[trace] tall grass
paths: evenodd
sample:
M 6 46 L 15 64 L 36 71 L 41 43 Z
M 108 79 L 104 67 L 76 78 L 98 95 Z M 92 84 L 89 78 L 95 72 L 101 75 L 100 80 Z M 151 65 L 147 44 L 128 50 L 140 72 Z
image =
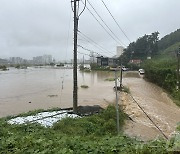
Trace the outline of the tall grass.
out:
M 158 140 L 151 142 L 146 143 L 132 139 L 122 134 L 122 128 L 124 124 L 124 120 L 126 119 L 126 115 L 120 108 L 120 123 L 121 133 L 117 136 L 116 127 L 116 111 L 114 106 L 110 106 L 99 114 L 87 117 L 84 117 L 77 119 L 68 118 L 58 122 L 51 128 L 45 128 L 37 124 L 15 125 L 11 125 L 7 123 L 8 118 L 4 118 L 0 119 L 0 153 L 5 154 L 35 154 L 39 153 L 44 154 L 79 154 L 90 153 L 94 154 L 105 153 L 109 154 L 118 153 L 126 153 L 130 154 L 139 153 L 143 154 L 148 153 L 168 153 L 168 148 L 166 140 Z

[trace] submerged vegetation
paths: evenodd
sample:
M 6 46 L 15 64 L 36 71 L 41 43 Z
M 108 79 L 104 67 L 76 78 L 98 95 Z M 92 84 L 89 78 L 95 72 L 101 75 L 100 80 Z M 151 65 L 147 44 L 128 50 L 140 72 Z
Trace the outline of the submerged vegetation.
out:
M 5 71 L 9 69 L 4 65 L 0 65 L 0 70 Z
M 86 85 L 81 85 L 81 89 L 82 88 L 86 89 L 90 87 Z
M 104 80 L 106 81 L 115 81 L 115 78 L 108 78 L 106 79 Z
M 46 154 L 50 153 L 54 154 L 59 153 L 61 154 L 70 153 L 80 154 L 89 153 L 97 154 L 102 153 L 126 153 L 130 154 L 139 153 L 158 153 L 156 154 L 165 153 L 169 153 L 168 149 L 169 150 L 173 149 L 176 141 L 167 142 L 164 140 L 158 140 L 152 141 L 145 143 L 141 141 L 135 140 L 123 135 L 122 130 L 124 122 L 127 116 L 120 108 L 120 125 L 121 133 L 117 136 L 116 127 L 116 111 L 114 106 L 109 106 L 104 110 L 101 113 L 91 116 L 84 117 L 76 119 L 68 118 L 62 120 L 57 123 L 52 127 L 45 128 L 37 124 L 15 125 L 11 125 L 6 122 L 11 118 L 4 118 L 0 119 L 0 153 L 46 153 Z

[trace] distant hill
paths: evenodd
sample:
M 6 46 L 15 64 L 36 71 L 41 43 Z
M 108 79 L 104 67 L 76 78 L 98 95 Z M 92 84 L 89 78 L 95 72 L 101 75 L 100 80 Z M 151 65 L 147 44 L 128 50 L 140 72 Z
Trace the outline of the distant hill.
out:
M 143 61 L 145 61 L 148 57 L 152 57 L 150 58 L 158 60 L 163 59 L 175 59 L 176 57 L 176 53 L 178 50 L 180 43 L 180 29 L 177 29 L 176 31 L 169 34 L 159 40 L 158 39 L 159 32 L 155 32 L 148 35 L 146 33 L 144 36 L 140 37 L 135 41 L 130 43 L 126 49 L 124 51 L 123 55 L 121 55 L 120 60 L 122 60 L 123 65 L 127 65 L 131 59 L 140 59 Z
M 180 42 L 180 29 L 177 29 L 176 31 L 169 34 L 164 37 L 160 40 L 158 41 L 158 45 L 159 51 L 165 50 L 166 49 L 173 45 L 178 44 L 176 43 Z M 175 49 L 175 46 L 172 48 Z

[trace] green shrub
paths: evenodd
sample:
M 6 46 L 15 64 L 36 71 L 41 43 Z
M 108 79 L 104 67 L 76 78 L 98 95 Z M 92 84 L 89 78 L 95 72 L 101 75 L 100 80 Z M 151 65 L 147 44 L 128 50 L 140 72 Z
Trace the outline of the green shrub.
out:
M 180 94 L 179 92 L 175 92 L 176 90 L 176 83 L 177 79 L 176 70 L 176 62 L 173 60 L 168 59 L 170 60 L 164 59 L 166 60 L 150 60 L 145 62 L 143 66 L 145 70 L 145 78 L 154 83 L 160 86 L 170 93 L 173 97 L 179 101 L 180 99 Z

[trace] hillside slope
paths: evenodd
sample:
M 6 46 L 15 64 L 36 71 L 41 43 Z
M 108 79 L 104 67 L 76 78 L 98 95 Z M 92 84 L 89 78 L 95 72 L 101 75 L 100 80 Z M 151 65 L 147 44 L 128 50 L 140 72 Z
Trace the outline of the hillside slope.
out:
M 180 29 L 177 29 L 177 30 L 167 35 L 160 40 L 158 41 L 158 45 L 159 51 L 160 51 L 164 50 L 173 45 L 179 42 L 180 42 Z
M 159 52 L 155 58 L 156 59 L 173 59 L 173 60 L 177 59 L 177 53 L 179 49 L 180 45 L 180 42 L 178 42 L 170 46 L 163 50 L 159 51 Z

